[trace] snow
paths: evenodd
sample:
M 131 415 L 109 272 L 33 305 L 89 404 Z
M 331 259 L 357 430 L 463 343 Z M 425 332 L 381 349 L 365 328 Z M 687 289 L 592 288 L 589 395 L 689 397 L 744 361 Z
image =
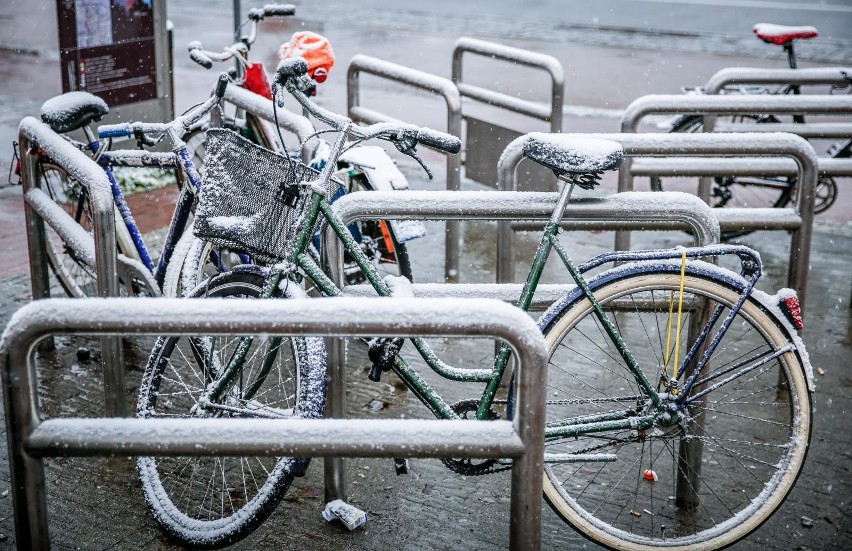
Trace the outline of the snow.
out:
M 525 135 L 524 155 L 552 167 L 557 167 L 570 172 L 587 173 L 593 173 L 614 168 L 623 156 L 622 146 L 617 142 L 592 138 L 585 138 L 567 134 L 552 134 L 535 132 Z
M 41 107 L 40 114 L 42 118 L 61 119 L 89 106 L 90 106 L 106 113 L 110 112 L 108 106 L 104 100 L 88 92 L 74 91 L 55 96 L 45 101 Z
M 360 146 L 348 150 L 340 155 L 339 160 L 357 167 L 368 177 L 374 189 L 384 191 L 409 189 L 408 181 L 382 147 L 376 146 Z
M 52 131 L 48 125 L 32 117 L 25 117 L 19 125 L 19 132 L 35 143 L 55 162 L 67 170 L 73 177 L 87 185 L 91 192 L 90 199 L 95 211 L 110 211 L 113 207 L 113 198 L 109 182 L 103 169 L 91 159 L 71 144 L 62 136 Z

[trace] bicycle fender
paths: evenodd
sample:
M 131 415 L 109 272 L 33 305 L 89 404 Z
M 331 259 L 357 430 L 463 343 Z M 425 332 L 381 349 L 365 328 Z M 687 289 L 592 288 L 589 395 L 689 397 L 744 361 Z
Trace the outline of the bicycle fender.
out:
M 404 190 L 409 189 L 409 185 L 405 176 L 401 173 L 396 165 L 381 146 L 359 146 L 351 149 L 340 155 L 339 160 L 350 164 L 358 168 L 364 173 L 374 190 L 381 191 Z
M 804 343 L 793 325 L 784 314 L 779 305 L 782 300 L 796 294 L 792 289 L 781 289 L 774 296 L 753 288 L 750 296 L 762 306 L 774 318 L 793 344 L 802 361 L 809 392 L 813 393 L 815 389 L 813 370 Z M 603 272 L 587 282 L 589 287 L 593 291 L 605 283 L 628 276 L 657 271 L 680 273 L 680 262 L 666 261 L 653 261 L 649 262 L 635 262 L 622 265 Z M 702 261 L 694 261 L 686 265 L 686 272 L 691 275 L 706 275 L 737 290 L 742 290 L 747 282 L 738 274 L 730 270 Z M 552 304 L 537 320 L 538 327 L 543 331 L 571 304 L 583 297 L 581 289 L 575 287 Z
M 779 290 L 776 294 L 772 295 L 757 289 L 753 290 L 751 297 L 761 304 L 766 310 L 772 314 L 788 336 L 798 352 L 804 368 L 809 392 L 813 393 L 815 390 L 815 381 L 813 373 L 813 368 L 803 341 L 799 335 L 796 329 L 781 309 L 780 304 L 783 300 L 792 296 L 798 298 L 794 290 L 787 288 Z
M 361 170 L 368 180 L 372 189 L 378 191 L 409 190 L 409 185 L 406 178 L 381 146 L 359 146 L 348 150 L 340 156 L 340 160 L 356 167 Z M 426 227 L 422 221 L 402 220 L 391 220 L 390 223 L 399 242 L 403 243 L 426 235 Z

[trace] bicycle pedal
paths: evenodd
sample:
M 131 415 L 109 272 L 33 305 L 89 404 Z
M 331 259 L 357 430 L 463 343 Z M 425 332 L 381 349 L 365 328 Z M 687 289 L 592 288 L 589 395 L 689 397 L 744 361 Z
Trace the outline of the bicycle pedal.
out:
M 295 477 L 302 477 L 306 476 L 307 472 L 310 462 L 310 458 L 295 458 L 295 461 L 291 471 L 291 474 Z
M 382 375 L 382 369 L 378 364 L 373 364 L 371 368 L 370 372 L 368 376 L 369 380 L 376 382 L 380 382 Z
M 398 476 L 409 473 L 409 463 L 407 459 L 394 458 L 394 463 L 395 471 Z
M 374 366 L 378 366 L 383 371 L 390 371 L 392 367 L 394 359 L 399 352 L 405 341 L 401 338 L 390 338 L 372 339 L 369 344 L 368 355 Z

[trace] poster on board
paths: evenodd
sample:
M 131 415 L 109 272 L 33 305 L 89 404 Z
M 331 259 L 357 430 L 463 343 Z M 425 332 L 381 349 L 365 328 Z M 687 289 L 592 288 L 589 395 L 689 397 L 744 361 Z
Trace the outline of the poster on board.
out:
M 57 12 L 63 92 L 80 90 L 89 92 L 102 98 L 112 107 L 157 98 L 153 0 L 57 0 Z

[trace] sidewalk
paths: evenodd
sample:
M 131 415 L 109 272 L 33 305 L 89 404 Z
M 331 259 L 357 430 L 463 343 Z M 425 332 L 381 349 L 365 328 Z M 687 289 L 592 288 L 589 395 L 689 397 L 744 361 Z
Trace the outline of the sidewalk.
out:
M 467 479 L 450 473 L 437 461 L 414 461 L 411 475 L 396 478 L 389 460 L 366 459 L 349 461 L 350 500 L 371 515 L 366 527 L 351 533 L 322 520 L 322 461 L 313 462 L 307 478 L 298 481 L 270 520 L 236 549 L 503 549 L 507 543 L 508 473 Z M 781 511 L 734 550 L 828 550 L 849 548 L 852 537 L 852 435 L 847 417 L 852 411 L 852 378 L 848 358 L 852 350 L 849 297 L 852 266 L 852 193 L 842 181 L 840 203 L 815 227 L 804 337 L 814 366 L 822 369 L 814 399 L 814 434 L 804 472 Z M 645 93 L 676 93 L 683 84 L 702 83 L 718 68 L 734 65 L 773 66 L 775 62 L 743 57 L 724 57 L 703 53 L 636 50 L 552 41 L 530 40 L 528 36 L 488 39 L 555 55 L 562 61 L 568 76 L 567 104 L 585 109 L 568 109 L 565 131 L 617 131 L 619 108 Z M 51 532 L 56 549 L 175 549 L 146 511 L 132 462 L 124 458 L 53 460 L 47 466 Z M 255 49 L 268 66 L 274 66 L 276 45 L 296 29 L 307 28 L 327 34 L 334 45 L 339 62 L 320 91 L 320 103 L 335 111 L 345 110 L 345 68 L 354 53 L 366 53 L 449 77 L 455 26 L 425 30 L 389 28 L 365 32 L 354 24 L 306 16 L 289 22 L 265 25 Z M 0 52 L 0 168 L 6 170 L 18 122 L 24 115 L 37 115 L 42 101 L 59 90 L 58 63 L 47 58 Z M 102 377 L 96 362 L 78 362 L 74 356 L 79 345 L 97 349 L 97 342 L 62 338 L 57 353 L 38 357 L 44 408 L 49 415 L 98 415 L 102 410 Z M 178 112 L 204 98 L 215 75 L 196 66 L 184 55 L 184 44 L 198 38 L 211 47 L 225 43 L 230 14 L 199 10 L 169 13 L 175 24 L 175 77 Z M 5 260 L 0 271 L 0 327 L 5 327 L 13 311 L 30 299 L 20 187 L 0 190 L 0 248 Z M 356 417 L 425 417 L 426 411 L 390 377 L 378 385 L 367 381 L 363 357 L 352 355 L 347 409 Z M 389 89 L 367 82 L 364 97 L 395 116 L 442 129 L 446 115 L 441 103 L 403 89 Z M 493 224 L 464 224 L 463 280 L 492 281 L 494 261 Z M 783 286 L 789 238 L 781 232 L 749 235 L 743 242 L 759 250 L 766 265 L 765 291 Z M 412 243 L 413 270 L 419 282 L 440 281 L 443 267 L 435 252 L 443 250 L 441 225 L 429 224 L 430 239 Z M 544 507 L 543 549 L 596 549 Z M 14 547 L 11 497 L 2 494 L 10 485 L 6 452 L 0 451 L 0 549 Z M 570 250 L 582 259 L 612 246 L 611 233 L 578 235 Z M 128 349 L 128 384 L 137 385 L 151 342 L 133 342 Z M 685 241 L 682 234 L 637 234 L 633 245 L 669 247 Z M 402 165 L 415 188 L 426 186 L 415 167 Z M 471 78 L 489 78 L 492 73 L 478 65 L 471 67 Z M 444 173 L 441 160 L 431 160 L 436 174 Z M 128 388 L 128 404 L 134 404 L 136 387 Z M 518 258 L 527 258 L 531 244 L 525 243 Z M 518 81 L 516 88 L 525 93 L 529 83 Z M 547 89 L 536 81 L 535 95 Z M 813 527 L 806 527 L 802 517 L 813 519 Z M 542 124 L 531 124 L 528 130 L 543 130 Z M 0 449 L 5 451 L 5 434 L 2 430 Z M 440 188 L 440 180 L 427 185 Z

